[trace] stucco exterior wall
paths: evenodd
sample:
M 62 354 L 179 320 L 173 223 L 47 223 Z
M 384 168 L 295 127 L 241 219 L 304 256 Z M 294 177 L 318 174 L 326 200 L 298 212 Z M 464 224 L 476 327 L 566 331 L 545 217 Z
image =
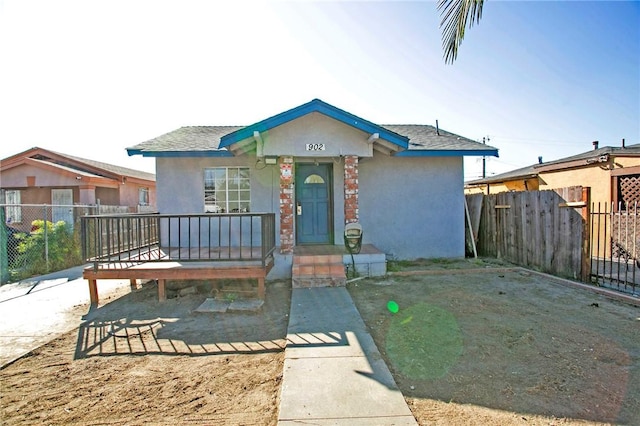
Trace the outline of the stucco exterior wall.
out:
M 400 259 L 411 259 L 423 257 L 464 257 L 464 209 L 462 159 L 457 157 L 433 158 L 400 158 L 377 154 L 373 157 L 359 160 L 359 205 L 360 221 L 364 230 L 364 243 L 371 243 L 384 252 Z M 277 166 L 256 165 L 255 156 L 229 158 L 158 158 L 156 164 L 157 175 L 158 209 L 160 213 L 175 214 L 204 213 L 204 187 L 203 170 L 208 167 L 227 166 L 249 167 L 251 171 L 251 211 L 256 212 L 276 212 L 276 235 L 279 235 L 279 170 Z M 333 217 L 335 244 L 342 245 L 344 228 L 344 162 L 325 158 L 318 161 L 333 163 Z M 297 162 L 310 161 L 307 157 L 296 158 Z
M 345 155 L 371 156 L 373 151 L 372 146 L 366 142 L 370 135 L 338 121 L 318 113 L 312 113 L 272 129 L 260 135 L 264 141 L 264 155 L 278 155 L 287 154 L 296 157 L 304 156 L 321 157 L 327 157 Z M 306 151 L 305 144 L 324 144 L 325 151 Z
M 120 205 L 119 193 L 118 189 L 106 188 L 101 188 L 99 187 L 95 189 L 96 203 L 99 199 L 101 205 Z
M 276 165 L 257 165 L 255 156 L 246 156 L 237 157 L 209 158 L 157 158 L 156 163 L 156 171 L 157 205 L 159 213 L 168 214 L 199 214 L 204 213 L 204 169 L 212 167 L 249 167 L 251 183 L 251 211 L 256 212 L 277 212 L 279 204 L 279 192 L 278 188 L 279 170 Z
M 28 165 L 24 165 L 2 171 L 2 181 L 1 183 L 3 188 L 25 188 L 28 186 L 27 181 L 27 176 L 35 176 L 35 181 L 34 186 L 39 187 L 63 187 L 77 186 L 78 182 L 73 175 L 66 176 L 56 173 L 52 170 L 48 170 Z
M 615 157 L 614 162 L 614 168 L 617 169 L 625 167 L 631 167 L 640 166 L 640 158 L 636 157 Z
M 463 170 L 462 157 L 414 158 L 389 157 L 384 155 L 374 155 L 373 159 L 361 159 L 359 167 L 359 199 L 360 221 L 363 227 L 363 242 L 373 244 L 387 254 L 400 259 L 430 258 L 439 257 L 464 257 L 464 215 Z
M 119 191 L 119 205 L 125 205 L 130 206 L 134 211 L 139 202 L 139 192 L 140 188 L 147 188 L 149 192 L 149 206 L 156 206 L 156 191 L 154 186 L 148 184 L 144 184 L 133 182 L 128 182 L 123 185 L 120 185 Z
M 156 159 L 157 182 L 157 211 L 162 214 L 204 214 L 204 169 L 212 167 L 249 167 L 251 183 L 251 211 L 256 213 L 273 212 L 278 213 L 279 204 L 278 169 L 276 165 L 256 164 L 256 156 L 247 156 L 240 157 L 210 158 L 160 158 Z M 161 237 L 163 244 L 180 245 L 185 246 L 189 244 L 193 246 L 198 243 L 196 228 L 192 229 L 191 240 L 187 234 L 188 227 L 183 225 L 181 237 L 177 232 L 177 222 L 171 224 L 173 230 L 169 242 L 166 222 L 161 227 L 163 231 Z M 239 245 L 240 237 L 246 242 L 253 238 L 255 245 L 260 243 L 260 226 L 251 227 L 246 221 L 242 236 L 234 233 L 230 240 L 226 240 L 226 232 L 220 244 L 224 246 L 229 245 Z M 218 226 L 228 230 L 229 218 L 223 218 L 220 223 L 215 219 L 219 216 L 212 214 L 213 221 L 199 223 L 201 236 L 205 242 L 209 234 L 218 235 Z M 279 220 L 276 218 L 276 236 L 279 235 Z M 239 230 L 240 226 L 234 226 L 233 230 Z M 253 228 L 253 236 L 249 234 Z
M 608 169 L 604 170 L 596 165 L 590 167 L 586 167 L 554 172 L 546 172 L 540 173 L 541 182 L 540 190 L 545 190 L 576 186 L 591 187 L 591 199 L 592 203 L 608 203 L 612 201 L 610 172 Z
M 53 168 L 41 167 L 26 164 L 1 171 L 0 186 L 5 189 L 21 189 L 21 201 L 25 204 L 52 204 L 51 189 L 73 189 L 73 203 L 94 204 L 99 200 L 102 205 L 127 205 L 135 212 L 139 200 L 138 191 L 141 186 L 149 188 L 150 205 L 156 205 L 155 183 L 133 179 L 125 183 L 118 183 L 111 179 L 82 176 L 81 180 L 76 178 L 82 175 L 70 171 L 61 172 Z
M 489 194 L 494 194 L 512 191 L 516 191 L 539 190 L 539 182 L 537 178 L 533 178 L 531 179 L 520 179 L 491 184 L 477 185 L 466 187 L 464 192 L 467 194 L 476 194 L 478 193 L 487 194 L 487 186 L 489 186 Z

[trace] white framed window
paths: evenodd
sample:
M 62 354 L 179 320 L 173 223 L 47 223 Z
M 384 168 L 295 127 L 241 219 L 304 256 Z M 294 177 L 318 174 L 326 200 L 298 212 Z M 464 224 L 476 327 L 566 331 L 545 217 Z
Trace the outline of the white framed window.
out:
M 5 221 L 8 223 L 22 223 L 22 211 L 20 206 L 6 206 L 6 214 Z M 21 190 L 5 190 L 5 200 L 6 204 L 21 204 Z
M 149 188 L 147 187 L 140 187 L 139 190 L 139 198 L 138 205 L 143 206 L 148 206 L 149 204 Z
M 250 169 L 245 167 L 217 167 L 204 169 L 204 210 L 208 213 L 250 212 Z

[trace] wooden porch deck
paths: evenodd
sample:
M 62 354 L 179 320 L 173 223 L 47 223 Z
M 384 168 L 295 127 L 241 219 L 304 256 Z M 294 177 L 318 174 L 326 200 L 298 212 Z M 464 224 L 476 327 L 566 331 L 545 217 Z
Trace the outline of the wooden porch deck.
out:
M 91 305 L 97 305 L 99 300 L 97 284 L 97 279 L 129 279 L 133 289 L 138 279 L 156 280 L 158 291 L 158 301 L 166 301 L 166 280 L 204 280 L 227 279 L 256 279 L 258 296 L 263 300 L 265 296 L 265 279 L 275 263 L 273 256 L 269 256 L 264 263 L 261 259 L 262 253 L 260 247 L 228 247 L 194 248 L 152 247 L 143 252 L 137 251 L 126 256 L 119 255 L 110 261 L 97 263 L 84 269 L 83 278 L 88 280 Z

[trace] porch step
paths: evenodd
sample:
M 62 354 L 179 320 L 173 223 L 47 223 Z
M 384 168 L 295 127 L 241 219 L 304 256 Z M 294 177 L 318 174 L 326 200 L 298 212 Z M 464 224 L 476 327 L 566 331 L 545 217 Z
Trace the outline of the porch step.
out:
M 345 268 L 342 255 L 294 255 L 292 269 L 292 288 L 329 287 L 342 286 L 346 285 L 346 279 Z

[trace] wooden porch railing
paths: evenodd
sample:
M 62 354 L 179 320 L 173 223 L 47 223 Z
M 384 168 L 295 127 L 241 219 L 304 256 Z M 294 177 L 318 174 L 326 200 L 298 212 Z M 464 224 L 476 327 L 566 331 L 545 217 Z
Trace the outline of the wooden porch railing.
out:
M 263 268 L 275 250 L 275 213 L 229 213 L 227 214 L 136 214 L 92 215 L 82 217 L 81 227 L 83 256 L 86 262 L 93 263 L 95 270 L 102 264 L 121 262 L 137 263 L 174 261 L 187 262 L 260 261 Z

